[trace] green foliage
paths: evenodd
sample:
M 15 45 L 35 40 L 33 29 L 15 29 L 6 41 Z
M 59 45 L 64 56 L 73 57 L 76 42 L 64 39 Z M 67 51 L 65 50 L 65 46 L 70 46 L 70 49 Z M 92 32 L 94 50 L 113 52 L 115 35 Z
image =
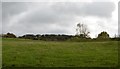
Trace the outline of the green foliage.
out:
M 30 39 L 37 40 L 50 41 L 64 41 L 71 38 L 73 36 L 69 35 L 59 35 L 51 34 L 39 35 L 27 34 L 25 35 L 24 35 L 18 38 L 21 38 Z
M 100 35 L 99 33 L 97 38 L 100 39 L 109 39 L 109 34 L 106 32 L 105 31 L 101 32 Z
M 75 41 L 79 42 L 84 41 L 82 42 L 89 41 L 111 41 L 109 40 L 113 41 L 111 40 L 118 41 L 120 40 L 120 38 L 116 37 L 118 38 L 110 38 L 108 33 L 104 31 L 102 32 L 99 34 L 98 33 L 98 37 L 93 39 L 92 39 L 87 35 L 90 33 L 86 34 L 75 35 L 71 35 L 57 34 L 59 35 L 53 34 L 42 34 L 44 35 L 38 34 L 37 35 L 31 34 L 26 34 L 22 36 L 17 37 L 19 38 L 28 39 L 37 40 L 50 41 Z M 16 36 L 12 33 L 6 33 L 8 34 L 3 34 L 2 37 L 9 38 L 16 38 Z
M 81 42 L 85 42 L 92 41 L 92 39 L 90 38 L 83 38 L 79 36 L 75 36 L 75 37 L 70 38 L 72 39 L 68 39 L 68 41 Z
M 21 39 L 3 38 L 3 57 L 3 67 L 114 67 L 118 65 L 118 42 L 116 41 L 97 42 L 65 42 L 47 41 L 31 40 L 25 39 Z
M 9 38 L 16 38 L 16 35 L 12 33 L 6 33 L 8 34 L 3 34 L 2 37 Z

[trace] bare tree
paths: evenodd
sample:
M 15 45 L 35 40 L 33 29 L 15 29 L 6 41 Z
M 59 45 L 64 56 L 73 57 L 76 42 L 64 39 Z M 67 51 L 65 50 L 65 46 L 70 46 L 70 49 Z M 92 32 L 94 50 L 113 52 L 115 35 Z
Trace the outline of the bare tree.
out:
M 81 37 L 88 38 L 89 38 L 89 35 L 87 35 L 91 32 L 88 31 L 87 25 L 79 23 L 77 25 L 76 31 L 76 35 Z

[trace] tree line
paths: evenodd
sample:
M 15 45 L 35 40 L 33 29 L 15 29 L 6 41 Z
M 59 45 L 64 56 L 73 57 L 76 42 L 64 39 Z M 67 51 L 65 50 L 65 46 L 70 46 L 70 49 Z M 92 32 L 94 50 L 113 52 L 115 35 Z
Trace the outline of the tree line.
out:
M 100 34 L 99 33 L 97 38 L 84 37 L 83 34 L 78 35 L 80 36 L 76 35 L 71 35 L 57 34 L 59 35 L 53 34 L 42 34 L 44 35 L 38 34 L 37 35 L 31 34 L 26 34 L 22 36 L 18 36 L 18 38 L 15 34 L 11 33 L 4 34 L 0 37 L 5 38 L 15 38 L 28 39 L 37 40 L 50 41 L 68 41 L 66 40 L 71 41 L 90 41 L 94 40 L 92 41 L 97 40 L 99 41 L 100 39 L 101 41 L 108 40 L 120 40 L 120 37 L 116 37 L 110 38 L 109 34 L 106 32 L 104 31 L 102 32 Z
M 57 34 L 59 35 L 53 34 L 41 34 L 43 35 L 39 34 L 36 35 L 32 34 L 26 34 L 22 36 L 17 37 L 16 35 L 12 33 L 2 34 L 1 37 L 6 38 L 17 38 L 30 39 L 37 40 L 52 41 L 67 41 L 65 40 L 72 41 L 86 41 L 99 40 L 97 41 L 102 40 L 100 41 L 109 40 L 120 40 L 120 36 L 116 36 L 112 38 L 110 38 L 109 34 L 105 31 L 100 32 L 97 37 L 92 39 L 89 35 L 89 32 L 90 34 L 88 27 L 87 29 L 87 25 L 79 23 L 78 22 L 76 30 L 76 34 L 75 35 L 71 35 Z
M 20 36 L 17 38 L 22 38 L 29 39 L 38 40 L 51 41 L 64 41 L 69 39 L 73 36 L 69 35 L 62 35 L 58 34 L 60 35 L 50 34 L 42 34 L 44 35 L 36 34 L 38 35 L 30 34 L 25 34 L 27 35 Z

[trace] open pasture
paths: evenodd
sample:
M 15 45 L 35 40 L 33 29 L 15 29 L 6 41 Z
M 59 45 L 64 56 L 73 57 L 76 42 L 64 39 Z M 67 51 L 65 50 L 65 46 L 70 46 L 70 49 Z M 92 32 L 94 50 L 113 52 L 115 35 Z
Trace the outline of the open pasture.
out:
M 2 41 L 2 59 L 2 66 L 5 67 L 113 67 L 117 66 L 118 62 L 118 43 L 117 41 L 113 41 L 97 42 L 71 42 L 67 41 L 65 42 L 47 41 L 34 40 L 20 39 L 12 39 L 4 38 Z

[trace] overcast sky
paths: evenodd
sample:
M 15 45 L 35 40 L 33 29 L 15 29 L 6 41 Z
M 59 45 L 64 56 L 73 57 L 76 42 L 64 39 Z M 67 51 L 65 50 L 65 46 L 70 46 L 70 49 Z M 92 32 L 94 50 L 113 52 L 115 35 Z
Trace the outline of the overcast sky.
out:
M 118 3 L 113 1 L 100 2 L 96 2 L 95 0 L 88 2 L 2 2 L 2 27 L 3 33 L 11 32 L 17 34 L 15 35 L 32 34 L 62 34 L 75 35 L 76 33 L 76 24 L 80 22 L 81 23 L 86 24 L 90 32 L 90 36 L 92 37 L 96 37 L 99 33 L 103 31 L 107 31 L 110 35 L 111 37 L 118 33 Z M 1 6 L 1 2 L 0 4 Z

